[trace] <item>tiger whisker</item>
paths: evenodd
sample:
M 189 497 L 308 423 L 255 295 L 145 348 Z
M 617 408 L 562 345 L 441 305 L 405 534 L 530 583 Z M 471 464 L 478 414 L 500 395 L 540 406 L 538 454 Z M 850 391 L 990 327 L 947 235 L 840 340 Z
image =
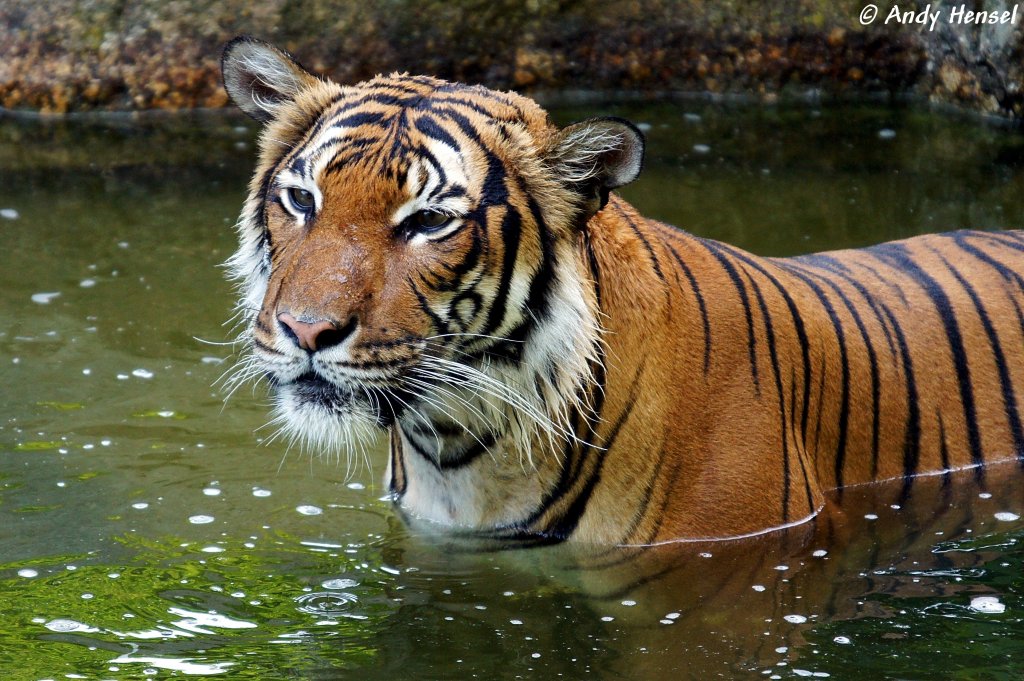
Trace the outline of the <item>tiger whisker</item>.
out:
M 466 332 L 454 332 L 423 337 L 423 340 L 426 341 L 443 338 L 463 337 L 482 338 L 490 339 L 502 342 L 523 343 L 526 341 L 491 335 Z
M 546 435 L 551 451 L 557 451 L 555 440 L 578 440 L 575 434 L 566 425 L 556 423 L 538 409 L 527 399 L 505 384 L 477 370 L 455 362 L 426 357 L 422 359 L 424 365 L 432 365 L 441 372 L 428 372 L 421 366 L 413 367 L 412 372 L 450 384 L 455 385 L 453 378 L 459 378 L 481 392 L 512 408 L 510 413 L 497 410 L 509 423 L 518 434 L 519 445 L 518 450 L 524 454 L 529 462 L 533 466 L 532 450 L 529 444 L 531 429 L 525 428 L 520 420 L 520 416 L 525 416 L 542 432 Z
M 472 411 L 474 416 L 477 416 L 481 421 L 486 421 L 487 417 L 474 405 L 463 397 L 439 384 L 413 378 L 410 376 L 404 376 L 402 380 L 406 383 L 413 385 L 421 389 L 442 391 L 445 395 L 459 402 L 468 409 Z M 427 375 L 423 372 L 416 372 L 422 375 Z M 473 394 L 478 394 L 475 390 Z M 422 397 L 422 393 L 417 393 Z
M 414 393 L 421 399 L 427 400 L 438 409 L 446 416 L 455 420 L 454 414 L 444 408 L 448 406 L 443 402 L 438 401 L 428 397 L 427 393 L 421 391 L 437 391 L 443 393 L 443 395 L 449 397 L 465 407 L 482 421 L 486 422 L 487 418 L 477 407 L 460 395 L 438 384 L 416 379 L 409 376 L 404 376 L 402 380 L 406 384 L 420 389 Z M 470 430 L 463 424 L 456 422 L 466 430 Z
M 463 379 L 477 382 L 484 391 L 496 398 L 524 412 L 546 430 L 550 428 L 560 430 L 559 426 L 552 421 L 525 398 L 506 384 L 466 365 L 438 358 L 424 358 L 425 362 L 436 366 L 445 370 L 460 374 Z
M 193 340 L 206 345 L 217 346 L 227 346 L 232 347 L 244 342 L 244 339 L 239 338 L 231 341 L 214 341 L 198 337 L 199 336 L 192 336 Z
M 389 395 L 400 403 L 407 409 L 431 430 L 434 436 L 438 452 L 440 452 L 442 447 L 441 439 L 439 435 L 429 419 L 418 410 L 413 407 L 407 402 L 394 393 L 389 391 Z
M 449 410 L 445 409 L 444 403 L 439 403 L 419 393 L 418 397 L 437 409 L 445 416 L 453 421 L 459 426 L 484 449 L 490 451 L 487 446 L 470 428 L 463 423 Z M 428 426 L 433 430 L 436 436 L 438 436 L 432 425 L 428 422 Z M 411 409 L 413 408 L 403 401 L 401 402 Z M 442 444 L 438 441 L 438 453 Z

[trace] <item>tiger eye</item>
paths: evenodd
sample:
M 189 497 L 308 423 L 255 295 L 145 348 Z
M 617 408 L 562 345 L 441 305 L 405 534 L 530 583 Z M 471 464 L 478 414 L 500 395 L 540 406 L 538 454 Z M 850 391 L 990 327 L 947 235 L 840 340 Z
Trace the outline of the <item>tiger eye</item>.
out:
M 438 228 L 444 225 L 450 220 L 450 216 L 440 212 L 427 210 L 417 212 L 415 222 L 418 227 L 429 230 Z
M 307 190 L 296 187 L 292 187 L 287 190 L 289 199 L 294 207 L 302 211 L 309 212 L 314 208 L 315 202 L 313 194 Z

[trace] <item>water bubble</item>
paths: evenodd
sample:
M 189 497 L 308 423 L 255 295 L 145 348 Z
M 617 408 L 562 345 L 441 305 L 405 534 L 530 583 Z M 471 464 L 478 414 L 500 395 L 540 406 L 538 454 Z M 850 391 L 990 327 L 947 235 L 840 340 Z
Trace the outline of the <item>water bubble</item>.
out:
M 358 586 L 358 582 L 354 580 L 345 578 L 336 578 L 327 580 L 321 583 L 321 586 L 326 589 L 341 589 L 352 588 Z
M 890 128 L 883 128 L 878 131 L 877 135 L 879 139 L 886 140 L 890 140 L 896 137 L 896 131 Z
M 785 565 L 778 565 L 774 567 L 775 570 L 780 571 L 785 571 L 789 569 L 789 566 Z
M 271 496 L 272 492 L 269 490 L 257 487 L 254 487 L 252 491 L 252 496 L 263 498 Z
M 971 599 L 970 608 L 978 612 L 989 614 L 999 614 L 1005 612 L 1006 607 L 997 597 L 989 596 L 982 596 Z
M 827 550 L 821 549 L 820 549 L 813 551 L 812 556 L 817 557 L 823 557 L 827 555 Z
M 323 510 L 319 507 L 311 505 L 301 505 L 295 508 L 297 512 L 303 515 L 310 516 L 316 516 L 322 514 Z
M 18 576 L 25 578 L 33 578 L 38 576 L 38 571 L 28 568 L 24 568 L 17 571 Z
M 701 121 L 701 115 L 694 113 L 684 113 L 683 117 L 686 122 L 693 123 L 697 123 Z
M 784 616 L 784 620 L 790 623 L 795 624 L 801 624 L 806 622 L 807 618 L 804 616 L 796 614 L 792 614 Z
M 603 616 L 599 619 L 604 622 L 610 622 L 614 621 L 615 618 L 612 616 Z
M 219 496 L 221 493 L 221 489 L 214 487 L 208 487 L 203 489 L 203 494 L 207 496 Z
M 851 639 L 845 636 L 836 636 L 833 640 L 836 644 L 847 645 L 851 644 Z
M 192 524 L 208 524 L 214 522 L 215 518 L 213 516 L 200 514 L 198 515 L 189 516 L 188 521 Z
M 20 214 L 16 209 L 10 208 L 4 208 L 0 210 L 0 217 L 5 219 L 12 220 L 18 219 Z
M 512 619 L 508 621 L 511 623 L 509 624 L 516 625 L 523 625 L 523 621 L 518 619 Z
M 679 612 L 672 612 L 665 615 L 665 619 L 674 620 L 678 619 L 681 615 Z
M 865 514 L 863 517 L 868 520 L 876 520 L 878 519 L 878 515 L 873 513 L 868 513 L 870 514 Z
M 995 513 L 994 516 L 997 520 L 1007 522 L 1017 521 L 1020 517 L 1017 513 L 1003 511 Z
M 138 510 L 146 510 L 149 506 L 149 502 L 137 502 L 132 504 L 132 508 Z
M 72 619 L 65 619 L 61 618 L 48 621 L 43 625 L 49 630 L 60 633 L 81 632 L 95 632 L 97 630 L 87 625 Z
M 620 601 L 623 606 L 631 607 L 636 605 L 638 603 L 634 600 L 631 600 L 627 599 L 627 600 Z
M 705 144 L 694 144 L 692 148 L 695 153 L 701 154 L 705 154 L 709 153 L 711 149 L 709 145 Z
M 675 621 L 671 619 L 666 618 L 659 620 L 660 624 L 666 625 L 670 625 L 675 624 Z
M 992 498 L 992 494 L 988 492 L 982 492 L 978 494 L 978 497 L 982 499 L 988 499 Z
M 347 484 L 347 488 L 354 490 L 362 490 L 366 488 L 362 483 L 356 482 L 352 482 Z
M 207 553 L 221 553 L 225 551 L 224 547 L 216 546 L 208 546 L 201 549 L 202 552 Z
M 95 279 L 89 278 L 85 278 L 78 283 L 81 288 L 89 288 L 94 287 L 97 283 Z
M 132 371 L 131 374 L 136 377 L 145 379 L 149 379 L 155 376 L 153 372 L 143 368 L 137 368 Z
M 764 585 L 756 584 L 752 585 L 752 589 L 756 591 L 757 592 L 763 592 L 767 589 Z
M 32 302 L 43 305 L 48 304 L 55 298 L 59 297 L 62 294 L 59 292 L 41 292 L 30 295 Z

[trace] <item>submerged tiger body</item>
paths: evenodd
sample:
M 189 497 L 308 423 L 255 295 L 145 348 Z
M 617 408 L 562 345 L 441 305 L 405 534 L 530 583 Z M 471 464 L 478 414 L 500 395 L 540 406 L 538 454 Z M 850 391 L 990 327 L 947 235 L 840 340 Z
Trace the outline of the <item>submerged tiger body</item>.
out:
M 644 218 L 609 190 L 633 180 L 640 171 L 644 140 L 632 124 L 597 118 L 558 130 L 536 104 L 524 97 L 417 76 L 392 75 L 347 88 L 315 77 L 274 47 L 246 37 L 229 43 L 224 56 L 225 85 L 236 104 L 265 124 L 259 164 L 239 226 L 241 245 L 230 264 L 241 285 L 251 373 L 269 377 L 283 431 L 318 448 L 352 447 L 384 429 L 392 440 L 386 484 L 404 513 L 462 531 L 541 541 L 647 544 L 680 539 L 739 537 L 813 518 L 831 488 L 902 477 L 904 494 L 912 494 L 915 475 L 971 466 L 1022 455 L 1024 444 L 1017 388 L 1024 385 L 1024 239 L 1020 233 L 959 232 L 795 258 L 763 258 Z

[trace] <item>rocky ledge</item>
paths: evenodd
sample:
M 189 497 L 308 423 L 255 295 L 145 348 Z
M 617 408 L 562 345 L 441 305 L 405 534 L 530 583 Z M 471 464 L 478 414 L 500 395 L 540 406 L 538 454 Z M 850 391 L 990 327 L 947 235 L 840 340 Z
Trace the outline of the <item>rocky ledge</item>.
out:
M 228 103 L 218 78 L 220 46 L 238 33 L 254 34 L 286 47 L 310 68 L 350 83 L 384 71 L 410 71 L 524 91 L 627 91 L 654 95 L 679 92 L 739 95 L 769 100 L 790 96 L 908 95 L 1012 120 L 1024 118 L 1024 9 L 1000 0 L 975 3 L 933 2 L 926 8 L 904 4 L 814 0 L 733 0 L 714 4 L 700 0 L 636 0 L 628 3 L 593 0 L 483 0 L 273 0 L 258 3 L 203 0 L 7 0 L 0 5 L 0 107 L 49 113 L 219 107 Z M 984 5 L 985 23 L 964 15 Z

